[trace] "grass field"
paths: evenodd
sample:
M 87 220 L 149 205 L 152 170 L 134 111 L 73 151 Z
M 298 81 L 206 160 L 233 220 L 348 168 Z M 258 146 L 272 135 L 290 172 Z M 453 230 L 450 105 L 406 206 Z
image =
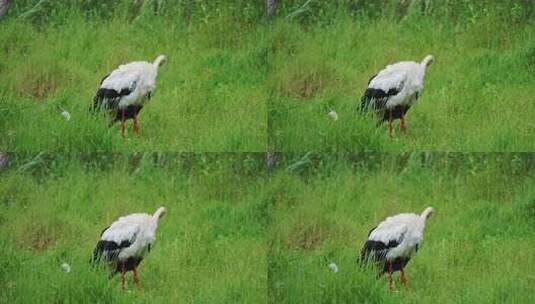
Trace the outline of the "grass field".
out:
M 531 286 L 535 285 L 533 250 L 535 243 L 535 193 L 532 155 L 439 154 L 409 155 L 377 154 L 337 156 L 319 154 L 304 161 L 298 156 L 288 156 L 283 167 L 289 166 L 293 170 L 278 170 L 270 181 L 272 194 L 271 209 L 272 223 L 269 228 L 269 298 L 272 303 L 532 303 L 535 299 Z M 399 273 L 394 276 L 396 292 L 389 292 L 386 278 L 376 280 L 373 271 L 357 267 L 356 259 L 370 229 L 389 215 L 405 212 L 422 212 L 426 206 L 433 206 L 436 213 L 427 221 L 423 245 L 406 269 L 409 282 L 407 289 L 399 284 Z M 338 273 L 331 272 L 327 266 L 332 262 L 338 265 Z
M 52 151 L 66 153 L 81 151 L 137 151 L 254 152 L 270 150 L 293 152 L 306 151 L 412 151 L 416 150 L 457 151 L 529 151 L 534 149 L 535 81 L 535 25 L 528 6 L 499 3 L 481 6 L 481 2 L 468 1 L 450 6 L 462 8 L 458 12 L 446 5 L 433 4 L 446 11 L 430 13 L 411 8 L 401 14 L 391 13 L 389 7 L 396 7 L 398 1 L 384 1 L 385 6 L 353 11 L 346 8 L 352 3 L 374 5 L 374 1 L 340 1 L 337 5 L 312 1 L 303 9 L 301 1 L 283 1 L 277 15 L 269 21 L 264 17 L 261 5 L 240 1 L 202 1 L 169 3 L 161 1 L 147 1 L 148 5 L 136 8 L 141 1 L 116 1 L 112 3 L 75 1 L 63 6 L 47 1 L 34 12 L 35 1 L 25 0 L 17 3 L 1 23 L 0 42 L 0 128 L 4 131 L 0 141 L 0 149 L 12 151 Z M 121 140 L 117 126 L 108 129 L 105 119 L 88 116 L 87 110 L 101 78 L 120 64 L 135 60 L 152 60 L 162 52 L 170 60 L 161 69 L 154 98 L 141 114 L 142 134 Z M 387 64 L 403 60 L 420 60 L 429 52 L 436 57 L 427 74 L 425 90 L 418 103 L 408 114 L 409 133 L 405 136 L 388 137 L 384 127 L 376 128 L 373 118 L 359 116 L 356 109 L 369 77 Z M 340 119 L 334 123 L 327 115 L 330 110 L 336 110 Z M 72 118 L 68 123 L 60 114 L 64 110 L 70 111 Z
M 535 6 L 524 0 L 439 1 L 403 0 L 278 0 L 274 16 L 266 16 L 265 1 L 231 0 L 75 0 L 69 1 L 17 0 L 0 19 L 0 303 L 535 303 L 535 258 L 535 154 L 522 152 L 535 150 Z M 377 279 L 373 269 L 358 268 L 356 260 L 369 230 L 387 216 L 403 212 L 419 212 L 429 205 L 436 209 L 426 225 L 424 245 L 407 267 L 409 286 L 389 291 L 385 277 Z M 429 53 L 436 58 L 426 74 L 424 93 L 407 116 L 408 134 L 389 137 L 385 126 L 376 127 L 375 119 L 357 114 L 358 103 L 370 77 L 387 64 L 403 60 L 420 60 Z M 140 266 L 141 287 L 134 287 L 129 273 L 127 290 L 122 292 L 118 275 L 109 280 L 107 270 L 91 268 L 88 260 L 103 228 L 120 216 L 136 212 L 152 212 L 164 204 L 168 213 L 160 221 L 155 247 Z M 107 119 L 87 112 L 102 77 L 122 63 L 138 60 L 152 61 L 158 54 L 165 54 L 169 61 L 161 67 L 153 98 L 140 114 L 141 135 L 133 134 L 130 121 L 126 138 L 121 138 L 118 124 L 109 128 Z M 330 272 L 328 264 L 338 264 L 339 272 Z M 338 113 L 338 121 L 329 119 L 331 109 Z M 62 263 L 70 264 L 71 272 L 62 271 Z M 71 120 L 63 118 L 62 111 L 69 111 Z
M 66 153 L 81 151 L 195 151 L 210 152 L 233 151 L 265 151 L 267 146 L 267 92 L 265 85 L 268 45 L 264 39 L 266 27 L 261 24 L 250 24 L 224 16 L 210 19 L 210 22 L 188 25 L 180 19 L 169 17 L 142 17 L 134 19 L 117 15 L 107 18 L 85 16 L 75 12 L 57 16 L 46 22 L 33 23 L 24 18 L 8 17 L 1 21 L 0 43 L 0 126 L 3 135 L 0 139 L 0 150 L 19 151 L 53 151 Z M 91 117 L 87 112 L 102 77 L 122 63 L 139 60 L 153 61 L 159 53 L 167 55 L 168 61 L 160 70 L 153 100 L 140 112 L 141 136 L 134 136 L 129 121 L 127 140 L 121 140 L 118 124 L 108 129 L 106 119 Z M 68 122 L 59 114 L 64 110 L 70 112 L 72 119 Z
M 35 156 L 13 155 L 9 167 L 0 172 L 0 244 L 3 248 L 0 263 L 0 302 L 13 303 L 73 302 L 234 303 L 435 303 L 530 303 L 534 300 L 531 288 L 535 282 L 533 256 L 535 217 L 534 159 L 532 154 L 370 154 L 353 155 L 285 154 L 270 176 L 263 173 L 263 154 L 220 154 L 216 155 L 134 154 L 66 156 L 43 154 Z M 121 291 L 118 277 L 108 280 L 106 271 L 92 269 L 87 261 L 102 229 L 119 216 L 134 212 L 153 212 L 160 204 L 168 207 L 168 214 L 161 220 L 154 249 L 141 265 L 141 288 L 131 286 L 131 278 L 126 292 Z M 389 292 L 385 278 L 376 280 L 372 269 L 358 269 L 356 258 L 370 228 L 389 215 L 404 212 L 420 212 L 427 206 L 433 206 L 436 212 L 427 224 L 423 246 L 407 268 L 409 287 L 396 286 L 396 292 Z M 63 272 L 59 266 L 65 262 L 73 268 L 70 273 Z M 327 267 L 333 261 L 340 271 L 333 274 Z
M 533 22 L 515 23 L 513 19 L 493 17 L 477 17 L 472 21 L 456 21 L 435 16 L 409 15 L 400 20 L 389 18 L 370 19 L 341 13 L 319 25 L 302 24 L 285 19 L 274 22 L 274 49 L 271 62 L 274 70 L 269 76 L 271 96 L 269 113 L 272 150 L 289 152 L 310 151 L 412 151 L 417 150 L 454 151 L 530 151 L 534 149 L 535 124 L 531 118 L 535 113 L 534 99 L 535 91 L 535 26 Z M 393 139 L 388 137 L 386 126 L 375 128 L 375 119 L 361 116 L 357 111 L 359 101 L 371 76 L 388 64 L 405 60 L 421 61 L 426 54 L 434 54 L 435 60 L 426 73 L 424 93 L 408 114 L 408 135 L 399 136 L 398 122 L 395 125 L 397 132 Z M 326 114 L 334 109 L 340 117 L 335 123 Z
M 0 303 L 257 303 L 265 303 L 267 278 L 264 207 L 266 200 L 264 175 L 255 173 L 263 164 L 261 155 L 245 155 L 187 156 L 162 155 L 130 156 L 121 154 L 74 157 L 43 155 L 36 157 L 22 157 L 11 161 L 11 167 L 0 173 L 0 256 Z M 136 212 L 154 212 L 160 205 L 166 205 L 168 213 L 160 221 L 155 246 L 140 266 L 141 288 L 132 287 L 132 276 L 128 275 L 128 291 L 121 291 L 119 276 L 109 281 L 106 271 L 96 271 L 90 267 L 89 258 L 102 230 L 119 216 Z M 71 266 L 71 273 L 64 273 L 59 266 L 65 262 Z

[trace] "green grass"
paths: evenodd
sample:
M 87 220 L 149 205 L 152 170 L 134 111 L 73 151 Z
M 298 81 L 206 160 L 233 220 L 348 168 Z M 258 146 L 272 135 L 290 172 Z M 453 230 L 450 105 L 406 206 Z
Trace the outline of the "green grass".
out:
M 264 189 L 264 177 L 260 174 L 253 174 L 262 163 L 262 156 L 240 154 L 214 157 L 202 155 L 144 155 L 102 155 L 71 157 L 55 155 L 41 156 L 33 160 L 22 157 L 12 162 L 11 167 L 0 174 L 0 247 L 0 303 L 6 303 L 206 303 L 266 303 L 266 284 L 267 280 L 264 208 L 266 193 Z M 128 274 L 128 291 L 121 291 L 119 275 L 110 280 L 106 271 L 95 270 L 90 267 L 89 258 L 102 230 L 119 216 L 135 212 L 153 212 L 161 205 L 166 206 L 168 212 L 160 221 L 155 246 L 140 266 L 141 286 L 138 290 L 132 284 L 132 276 Z M 61 272 L 60 265 L 66 261 L 73 269 L 70 273 Z
M 445 2 L 384 0 L 280 1 L 274 18 L 264 17 L 264 1 L 227 0 L 165 1 L 55 1 L 19 0 L 0 22 L 0 151 L 13 151 L 7 168 L 0 167 L 0 303 L 503 303 L 534 303 L 535 191 L 535 155 L 505 152 L 535 150 L 535 67 L 535 12 L 528 2 L 498 0 Z M 404 212 L 420 212 L 429 205 L 436 209 L 426 228 L 424 245 L 407 267 L 409 286 L 389 292 L 385 278 L 376 279 L 374 270 L 358 268 L 355 261 L 370 228 L 389 215 Z M 356 109 L 369 77 L 389 63 L 404 60 L 420 60 L 429 52 L 436 57 L 427 74 L 424 94 L 408 115 L 408 134 L 389 137 L 384 126 L 376 128 L 374 118 L 360 116 Z M 101 78 L 120 64 L 135 60 L 152 60 L 163 52 L 169 60 L 160 70 L 154 97 L 141 114 L 141 135 L 132 134 L 130 122 L 126 139 L 122 139 L 117 125 L 108 129 L 106 118 L 89 116 L 88 109 Z M 156 245 L 141 266 L 141 288 L 135 288 L 129 275 L 127 292 L 121 290 L 118 276 L 109 280 L 106 270 L 90 268 L 89 258 L 102 229 L 120 216 L 134 212 L 152 212 L 163 204 L 169 209 L 159 226 Z M 279 164 L 267 173 L 262 152 L 268 150 L 278 151 Z M 505 153 L 407 153 L 422 150 Z M 326 115 L 332 109 L 339 114 L 336 123 Z M 70 274 L 60 270 L 62 262 L 72 266 Z M 60 115 L 64 108 L 72 114 L 69 122 Z M 329 272 L 328 263 L 337 263 L 338 273 Z M 370 153 L 350 154 L 346 151 L 374 151 Z
M 269 291 L 271 303 L 529 303 L 535 300 L 531 286 L 535 285 L 533 251 L 535 244 L 534 223 L 535 193 L 532 155 L 451 155 L 443 154 L 409 155 L 367 154 L 352 156 L 315 155 L 292 171 L 283 168 L 300 158 L 289 156 L 271 181 L 272 192 L 277 194 L 271 200 L 272 222 L 269 228 Z M 425 239 L 421 249 L 406 268 L 409 283 L 408 287 L 400 286 L 398 273 L 394 276 L 396 292 L 389 292 L 386 278 L 376 280 L 372 269 L 360 269 L 355 262 L 370 229 L 387 216 L 403 212 L 422 212 L 426 206 L 434 206 L 435 212 L 426 225 Z M 340 268 L 337 273 L 330 272 L 328 266 L 333 261 Z
M 34 13 L 35 0 L 16 3 L 2 22 L 0 36 L 0 121 L 0 149 L 12 151 L 52 151 L 56 152 L 131 151 L 257 152 L 269 149 L 288 152 L 311 151 L 413 151 L 417 150 L 458 151 L 531 151 L 534 147 L 535 43 L 535 29 L 530 6 L 521 4 L 465 2 L 448 5 L 433 4 L 421 12 L 416 1 L 384 1 L 384 7 L 376 7 L 378 1 L 342 1 L 332 5 L 313 0 L 301 11 L 302 1 L 285 1 L 271 21 L 264 19 L 262 5 L 236 0 L 225 3 L 205 1 L 170 3 L 149 1 L 144 5 L 118 0 L 110 4 L 74 2 L 65 7 L 46 0 Z M 162 52 L 170 60 L 161 69 L 154 98 L 141 114 L 141 136 L 130 133 L 124 141 L 120 138 L 118 125 L 108 129 L 106 119 L 88 116 L 87 109 L 102 77 L 120 64 L 135 60 L 152 60 Z M 420 60 L 428 53 L 435 55 L 435 61 L 427 73 L 423 95 L 407 116 L 409 131 L 407 135 L 389 138 L 384 127 L 376 128 L 374 118 L 360 116 L 356 109 L 369 77 L 387 64 L 402 60 Z M 331 122 L 326 114 L 333 108 L 339 113 L 339 121 Z M 64 108 L 73 115 L 68 123 L 59 115 Z
M 535 193 L 532 154 L 347 154 L 284 154 L 270 176 L 265 175 L 263 154 L 103 154 L 62 156 L 57 154 L 13 155 L 9 167 L 0 172 L 0 244 L 2 248 L 0 263 L 0 302 L 15 303 L 71 302 L 236 303 L 436 303 L 530 303 L 534 300 L 531 288 L 535 282 L 533 252 L 535 244 Z M 154 249 L 140 267 L 142 283 L 139 289 L 132 286 L 131 276 L 127 292 L 121 291 L 118 277 L 108 280 L 106 270 L 93 270 L 87 262 L 101 230 L 120 215 L 136 212 L 152 212 L 162 204 L 169 209 L 160 224 Z M 357 268 L 356 259 L 370 228 L 389 215 L 404 212 L 419 212 L 432 205 L 436 212 L 429 220 L 421 249 L 407 267 L 409 287 L 396 285 L 396 292 L 389 292 L 385 278 L 376 279 L 373 270 Z M 333 261 L 339 266 L 339 272 L 333 274 L 327 267 Z M 59 266 L 66 261 L 73 270 L 65 274 Z
M 265 39 L 266 26 L 261 23 L 253 25 L 226 17 L 213 18 L 210 22 L 187 26 L 180 18 L 143 18 L 132 20 L 119 16 L 110 20 L 85 17 L 75 13 L 61 19 L 59 24 L 48 22 L 36 25 L 20 18 L 8 18 L 2 21 L 0 36 L 0 125 L 3 135 L 0 141 L 0 150 L 19 151 L 51 151 L 67 153 L 81 151 L 201 151 L 205 152 L 238 151 L 244 152 L 267 150 L 267 90 L 265 86 L 267 47 Z M 102 77 L 122 63 L 138 60 L 153 61 L 158 54 L 166 54 L 169 61 L 161 67 L 154 96 L 140 114 L 141 136 L 134 135 L 129 121 L 127 139 L 121 140 L 118 124 L 111 128 L 107 128 L 107 119 L 91 117 L 87 112 Z M 60 114 L 63 108 L 69 111 L 73 118 L 67 123 Z
M 310 151 L 420 151 L 425 150 L 448 151 L 529 151 L 534 149 L 535 124 L 531 118 L 535 113 L 534 99 L 535 91 L 535 29 L 533 22 L 519 23 L 490 16 L 459 24 L 445 17 L 413 15 L 395 21 L 390 18 L 368 19 L 361 16 L 354 17 L 347 14 L 340 14 L 325 24 L 302 24 L 285 19 L 274 22 L 274 50 L 271 59 L 274 70 L 269 76 L 271 94 L 269 112 L 272 149 L 287 152 Z M 426 54 L 434 54 L 435 60 L 426 73 L 424 93 L 407 115 L 408 135 L 401 136 L 396 122 L 397 133 L 390 139 L 385 125 L 376 129 L 374 117 L 361 117 L 357 111 L 360 98 L 371 76 L 388 64 L 404 60 L 421 61 Z M 326 114 L 332 109 L 336 110 L 340 118 L 335 123 Z

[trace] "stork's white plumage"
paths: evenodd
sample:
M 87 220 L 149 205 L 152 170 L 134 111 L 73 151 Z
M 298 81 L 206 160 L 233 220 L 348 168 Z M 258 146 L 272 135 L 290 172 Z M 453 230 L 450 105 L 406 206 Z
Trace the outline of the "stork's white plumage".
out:
M 381 118 L 381 122 L 388 121 L 389 131 L 392 135 L 392 120 L 397 119 L 401 119 L 400 129 L 404 133 L 406 129 L 405 116 L 408 111 L 416 102 L 423 90 L 424 86 L 424 78 L 426 69 L 433 61 L 433 55 L 428 55 L 420 62 L 404 61 L 389 65 L 384 69 L 380 71 L 369 80 L 367 89 L 361 99 L 361 103 L 360 107 L 361 111 L 371 109 Z
M 103 109 L 111 112 L 115 116 L 112 122 L 121 121 L 121 130 L 123 137 L 125 130 L 125 121 L 128 119 L 134 119 L 134 131 L 139 133 L 139 126 L 137 117 L 142 108 L 151 97 L 151 95 L 156 86 L 156 80 L 159 68 L 166 60 L 165 55 L 159 55 L 153 63 L 142 61 L 133 62 L 122 65 L 103 78 L 95 97 L 92 109 L 97 110 Z
M 389 285 L 392 289 L 392 273 L 395 271 L 401 271 L 401 282 L 406 284 L 406 278 L 404 272 L 404 268 L 407 264 L 414 253 L 418 251 L 419 247 L 423 240 L 423 234 L 426 221 L 433 212 L 433 207 L 428 207 L 420 214 L 404 213 L 393 216 L 387 218 L 377 226 L 369 231 L 368 238 L 361 251 L 360 261 L 364 263 L 369 262 L 378 263 L 381 269 L 381 274 L 388 271 L 389 277 Z
M 159 219 L 165 214 L 166 210 L 164 207 L 160 207 L 153 215 L 142 213 L 131 214 L 120 218 L 102 231 L 101 236 L 93 252 L 92 259 L 92 263 L 96 264 L 103 260 L 115 266 L 115 273 L 121 272 L 121 278 L 123 289 L 125 282 L 125 273 L 128 271 L 134 271 L 134 281 L 137 285 L 139 281 L 137 267 L 150 250 L 154 242 Z

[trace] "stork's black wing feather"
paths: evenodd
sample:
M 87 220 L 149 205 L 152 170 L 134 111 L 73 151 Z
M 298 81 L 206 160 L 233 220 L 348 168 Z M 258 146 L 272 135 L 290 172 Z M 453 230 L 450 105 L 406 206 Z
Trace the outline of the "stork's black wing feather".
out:
M 405 237 L 406 233 L 405 231 L 399 235 L 397 239 L 393 239 L 388 241 L 387 243 L 380 241 L 368 239 L 365 243 L 361 251 L 360 260 L 361 263 L 368 262 L 380 262 L 384 261 L 389 250 L 398 246 L 402 243 Z M 371 234 L 376 228 L 375 227 L 369 231 L 368 238 Z
M 111 241 L 99 240 L 93 252 L 91 262 L 95 264 L 99 263 L 104 256 L 107 261 L 113 261 L 117 259 L 121 249 L 126 248 L 132 245 L 132 242 L 125 240 L 118 244 L 115 242 Z
M 388 101 L 390 97 L 396 95 L 403 90 L 405 84 L 404 80 L 400 81 L 396 87 L 390 87 L 387 92 L 383 89 L 378 88 L 374 88 L 369 86 L 371 82 L 377 75 L 377 73 L 369 79 L 368 86 L 365 91 L 361 99 L 360 108 L 359 108 L 361 112 L 365 112 L 369 110 L 380 111 L 384 110 Z
M 136 89 L 137 83 L 136 81 L 133 81 L 129 87 L 124 87 L 119 90 L 107 88 L 100 87 L 97 91 L 93 101 L 92 107 L 89 109 L 95 112 L 103 109 L 106 110 L 110 110 L 117 109 L 121 98 L 130 94 Z M 104 81 L 110 74 L 109 74 L 101 80 L 101 86 Z
M 360 107 L 361 112 L 371 109 L 376 110 L 381 110 L 386 108 L 386 104 L 389 98 L 390 97 L 396 95 L 400 92 L 402 88 L 391 88 L 387 91 L 380 89 L 371 88 L 367 88 L 364 94 L 361 98 L 361 102 Z
M 387 244 L 379 241 L 367 240 L 364 245 L 361 251 L 361 261 L 381 261 L 385 259 L 387 254 L 390 249 L 397 247 L 400 243 L 396 240 L 392 240 Z
M 102 109 L 107 110 L 117 109 L 120 101 L 122 97 L 128 95 L 133 91 L 129 88 L 124 88 L 119 92 L 113 89 L 99 88 L 94 98 L 93 103 L 92 110 L 97 111 Z
M 99 240 L 93 252 L 91 260 L 92 264 L 98 264 L 103 257 L 108 261 L 113 261 L 117 260 L 118 256 L 122 249 L 129 247 L 134 243 L 137 237 L 137 231 L 127 240 L 123 240 L 119 243 L 113 241 L 105 240 Z M 102 231 L 102 235 L 109 227 Z

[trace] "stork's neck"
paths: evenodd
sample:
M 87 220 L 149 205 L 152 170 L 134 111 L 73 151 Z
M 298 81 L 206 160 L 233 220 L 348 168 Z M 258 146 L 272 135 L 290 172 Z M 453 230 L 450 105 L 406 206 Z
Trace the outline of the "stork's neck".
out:
M 154 231 L 156 229 L 158 225 L 159 219 L 158 217 L 153 217 L 150 224 L 151 227 L 154 227 Z
M 165 60 L 166 59 L 164 55 L 161 55 L 159 56 L 154 60 L 153 65 L 154 66 L 157 71 L 158 69 L 161 65 L 162 65 Z
M 420 65 L 425 72 L 426 67 L 430 65 L 431 64 L 433 60 L 433 56 L 432 55 L 428 55 L 421 61 Z
M 148 228 L 147 231 L 148 235 L 152 238 L 154 238 L 154 236 L 158 227 L 158 225 L 159 217 L 157 217 L 153 216 L 147 227 Z
M 156 210 L 156 211 L 153 215 L 152 217 L 154 222 L 156 222 L 157 223 L 160 217 L 165 213 L 165 209 L 164 207 L 160 207 L 160 208 Z
M 428 207 L 421 213 L 420 217 L 424 219 L 424 220 L 428 218 L 433 212 L 434 211 L 432 207 Z

